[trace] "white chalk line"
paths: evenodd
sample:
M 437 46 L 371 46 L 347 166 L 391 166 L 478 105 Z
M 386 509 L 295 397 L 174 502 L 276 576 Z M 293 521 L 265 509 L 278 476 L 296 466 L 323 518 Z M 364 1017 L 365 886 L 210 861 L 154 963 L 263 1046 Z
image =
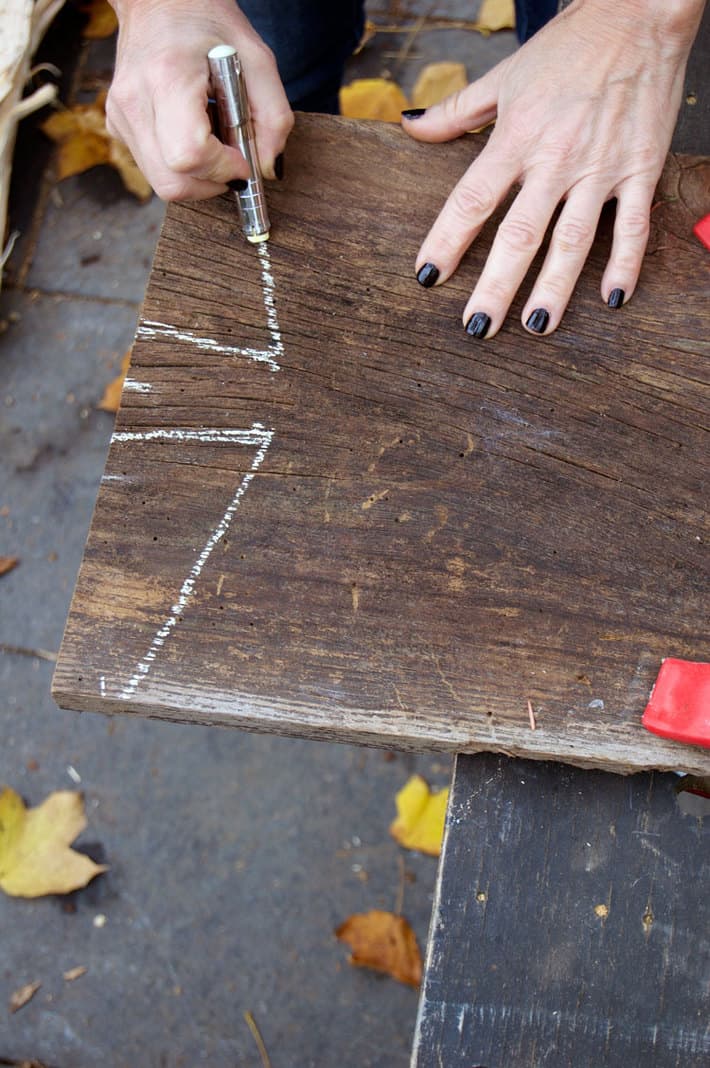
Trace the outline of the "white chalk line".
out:
M 147 676 L 158 653 L 183 615 L 193 595 L 195 586 L 213 550 L 228 530 L 242 498 L 264 458 L 275 431 L 265 429 L 259 424 L 254 424 L 251 430 L 223 432 L 230 435 L 229 440 L 241 444 L 261 443 L 249 470 L 244 476 L 220 521 L 212 532 L 207 542 L 181 586 L 178 598 L 161 626 L 156 633 L 146 653 L 120 695 L 121 699 L 130 699 L 135 693 L 141 680 Z M 144 434 L 137 437 L 128 435 L 118 440 L 153 440 Z M 158 431 L 153 433 L 170 435 L 170 431 L 162 432 Z M 197 437 L 190 440 L 205 441 L 204 437 Z M 189 440 L 183 437 L 177 440 Z
M 189 428 L 164 428 L 141 431 L 116 432 L 112 435 L 111 443 L 163 441 L 234 444 L 249 445 L 260 445 L 265 441 L 269 443 L 274 431 L 266 430 L 261 423 L 254 423 L 250 429 Z
M 268 430 L 260 423 L 254 423 L 250 429 L 176 428 L 113 433 L 112 443 L 164 441 L 237 444 L 258 447 L 249 471 L 243 477 L 231 502 L 181 586 L 178 598 L 164 622 L 155 635 L 146 653 L 121 693 L 123 700 L 134 695 L 141 680 L 147 676 L 158 652 L 179 621 L 194 592 L 195 584 L 214 548 L 228 530 L 242 498 L 264 458 L 274 435 L 274 430 Z M 284 349 L 274 300 L 275 286 L 267 244 L 260 244 L 257 250 L 260 261 L 264 306 L 272 344 L 264 350 L 222 345 L 214 339 L 201 337 L 188 330 L 179 330 L 171 325 L 149 320 L 141 321 L 136 336 L 149 338 L 162 336 L 192 344 L 199 348 L 227 355 L 244 356 L 257 362 L 265 362 L 273 372 L 281 370 L 276 358 L 283 355 Z M 152 387 L 147 383 L 139 383 L 129 378 L 131 388 L 139 392 L 149 392 Z M 105 681 L 102 677 L 101 688 L 105 693 Z
M 123 384 L 123 391 L 142 393 L 143 394 L 151 392 L 153 387 L 150 383 L 142 382 L 126 377 Z
M 265 349 L 247 348 L 223 344 L 210 337 L 201 336 L 185 328 L 180 329 L 169 324 L 151 320 L 142 320 L 137 329 L 137 337 L 148 339 L 162 337 L 191 344 L 204 351 L 217 352 L 223 355 L 243 356 L 254 361 L 266 363 L 273 372 L 281 370 L 276 358 L 283 355 L 284 349 L 275 306 L 274 295 L 275 284 L 271 269 L 270 257 L 266 244 L 258 246 L 263 288 L 263 299 L 268 328 L 271 336 L 271 345 Z M 147 392 L 141 388 L 140 392 Z

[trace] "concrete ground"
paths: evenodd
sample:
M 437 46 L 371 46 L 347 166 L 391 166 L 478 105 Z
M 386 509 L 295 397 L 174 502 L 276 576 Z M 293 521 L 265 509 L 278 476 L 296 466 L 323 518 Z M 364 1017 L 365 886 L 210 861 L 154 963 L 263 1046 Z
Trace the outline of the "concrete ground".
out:
M 416 769 L 436 787 L 448 784 L 450 761 L 196 727 L 58 711 L 49 695 L 51 677 L 114 421 L 96 405 L 130 347 L 163 213 L 159 200 L 139 205 L 106 167 L 55 185 L 49 148 L 28 123 L 17 153 L 10 223 L 22 232 L 7 268 L 0 315 L 0 556 L 18 556 L 21 563 L 0 579 L 0 777 L 34 806 L 55 789 L 82 789 L 90 822 L 79 847 L 110 866 L 110 871 L 74 895 L 29 901 L 0 896 L 0 1066 L 32 1060 L 54 1068 L 142 1068 L 204 1065 L 255 1068 L 265 1063 L 243 1014 L 252 1012 L 273 1068 L 406 1066 L 417 1005 L 416 991 L 350 965 L 332 930 L 352 912 L 394 907 L 400 894 L 421 946 L 425 946 L 437 861 L 400 850 L 388 834 L 396 792 Z M 472 18 L 464 0 L 404 5 L 382 1 L 373 18 L 402 32 L 382 32 L 352 62 L 348 77 L 389 73 L 408 89 L 425 62 L 462 57 L 474 78 L 515 47 L 511 32 L 484 38 L 465 29 L 446 29 L 431 20 Z M 111 78 L 112 41 L 76 47 L 79 19 L 71 4 L 46 43 L 43 55 L 73 74 L 64 78 L 64 102 L 88 99 Z M 34 980 L 42 984 L 33 1000 L 13 1015 L 7 1008 L 12 991 Z M 80 979 L 67 983 L 61 973 L 78 965 L 88 969 Z

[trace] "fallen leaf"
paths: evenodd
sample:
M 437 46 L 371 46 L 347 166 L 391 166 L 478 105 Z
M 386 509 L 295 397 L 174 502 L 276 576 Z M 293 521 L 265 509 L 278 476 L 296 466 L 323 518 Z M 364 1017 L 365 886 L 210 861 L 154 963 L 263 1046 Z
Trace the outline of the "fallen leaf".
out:
M 0 575 L 6 574 L 14 568 L 19 562 L 19 558 L 11 557 L 0 557 Z
M 31 897 L 67 893 L 84 886 L 96 875 L 107 870 L 107 866 L 96 864 L 88 857 L 68 847 L 87 825 L 81 793 L 69 791 L 59 791 L 49 795 L 41 805 L 28 811 L 19 795 L 9 787 L 4 787 L 0 793 L 0 888 L 10 896 Z
M 409 103 L 404 93 L 396 83 L 382 78 L 356 80 L 341 89 L 340 94 L 341 115 L 356 119 L 371 119 L 399 123 L 402 110 L 409 108 Z
M 402 916 L 382 910 L 372 910 L 367 913 L 350 915 L 335 931 L 336 937 L 350 946 L 352 951 L 350 962 L 354 965 L 365 967 L 384 973 L 403 983 L 416 987 L 420 985 L 422 974 L 422 961 L 415 934 L 407 920 Z
M 10 1013 L 15 1013 L 31 1000 L 42 984 L 38 981 L 26 984 L 14 992 L 11 996 L 9 1004 L 9 1009 Z
M 446 810 L 449 792 L 447 788 L 432 794 L 425 780 L 420 775 L 414 775 L 397 794 L 395 800 L 398 815 L 390 827 L 390 833 L 403 847 L 436 856 L 440 855 L 443 838 Z
M 151 187 L 138 168 L 125 145 L 110 136 L 106 128 L 105 109 L 106 91 L 100 91 L 92 104 L 78 105 L 55 112 L 41 124 L 41 128 L 58 146 L 56 168 L 59 181 L 87 170 L 96 165 L 105 164 L 113 166 L 120 174 L 126 188 L 140 200 L 148 200 L 152 194 Z
M 120 404 L 120 400 L 124 382 L 130 362 L 131 352 L 129 349 L 125 354 L 122 360 L 120 373 L 106 387 L 103 395 L 97 406 L 98 409 L 113 413 L 117 412 Z
M 483 0 L 481 5 L 476 23 L 474 28 L 480 32 L 486 33 L 515 28 L 515 13 L 514 0 Z
M 88 15 L 88 21 L 82 31 L 82 37 L 90 39 L 100 39 L 110 37 L 118 28 L 118 20 L 114 10 L 107 0 L 91 0 L 81 6 L 82 12 Z
M 447 61 L 429 64 L 422 70 L 412 90 L 412 108 L 427 108 L 433 106 L 454 93 L 468 86 L 468 80 L 465 67 L 462 63 Z
M 73 981 L 87 973 L 87 966 L 78 966 L 63 972 L 63 979 L 68 982 Z

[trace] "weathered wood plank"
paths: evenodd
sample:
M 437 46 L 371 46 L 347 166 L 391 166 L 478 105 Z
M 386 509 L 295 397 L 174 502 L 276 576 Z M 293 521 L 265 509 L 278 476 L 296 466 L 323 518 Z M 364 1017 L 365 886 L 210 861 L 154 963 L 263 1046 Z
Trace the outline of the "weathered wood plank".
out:
M 417 145 L 391 126 L 303 116 L 287 148 L 287 181 L 269 192 L 274 238 L 260 254 L 242 240 L 228 200 L 170 207 L 154 265 L 137 344 L 54 683 L 59 704 L 109 712 L 122 711 L 367 743 L 469 751 L 490 749 L 622 770 L 655 767 L 708 771 L 710 752 L 653 738 L 638 723 L 662 657 L 707 658 L 708 288 L 710 260 L 689 231 L 707 201 L 710 164 L 689 158 L 668 161 L 644 276 L 633 302 L 616 313 L 603 307 L 597 288 L 609 246 L 610 219 L 605 219 L 587 271 L 561 330 L 545 341 L 525 334 L 514 316 L 496 338 L 480 344 L 465 336 L 459 318 L 494 232 L 490 225 L 447 286 L 424 292 L 412 278 L 417 245 L 455 178 L 483 142 L 474 138 L 447 146 Z M 527 700 L 537 709 L 538 730 L 528 727 Z
M 645 774 L 624 779 L 602 773 L 485 755 L 457 758 L 432 920 L 424 984 L 420 999 L 412 1068 L 542 1068 L 625 1068 L 642 1065 L 652 1068 L 704 1068 L 710 1060 L 707 989 L 710 976 L 710 945 L 707 938 L 708 849 L 710 830 L 702 820 L 682 815 L 674 798 L 675 776 Z

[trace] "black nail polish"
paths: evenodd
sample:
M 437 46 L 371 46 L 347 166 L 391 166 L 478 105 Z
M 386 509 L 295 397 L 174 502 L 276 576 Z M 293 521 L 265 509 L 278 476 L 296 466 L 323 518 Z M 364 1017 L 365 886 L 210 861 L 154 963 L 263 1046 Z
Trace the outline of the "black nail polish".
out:
M 284 156 L 282 152 L 274 159 L 274 170 L 275 176 L 279 181 L 283 180 L 284 174 Z
M 544 333 L 549 321 L 549 312 L 543 308 L 536 308 L 531 314 L 525 324 L 528 329 L 536 333 L 540 334 Z
M 491 323 L 491 318 L 486 313 L 480 312 L 475 312 L 468 321 L 465 328 L 467 334 L 475 338 L 480 339 L 485 338 Z
M 611 292 L 608 299 L 608 307 L 615 309 L 621 307 L 623 304 L 625 295 L 625 291 L 620 288 L 614 288 Z
M 248 181 L 244 179 L 238 178 L 227 182 L 228 187 L 236 192 L 242 192 L 247 189 Z
M 411 109 L 402 110 L 401 115 L 402 117 L 408 120 L 413 120 L 418 118 L 425 114 L 427 108 L 415 108 Z
M 416 277 L 419 284 L 426 288 L 432 287 L 439 278 L 439 270 L 433 263 L 426 263 L 419 270 Z

